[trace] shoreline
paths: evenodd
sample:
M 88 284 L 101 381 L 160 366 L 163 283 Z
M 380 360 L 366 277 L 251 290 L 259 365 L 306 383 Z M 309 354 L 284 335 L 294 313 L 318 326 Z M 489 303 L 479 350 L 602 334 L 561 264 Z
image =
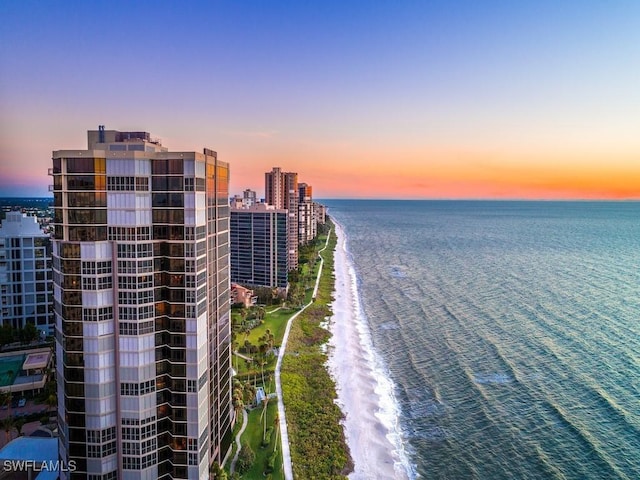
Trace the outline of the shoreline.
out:
M 291 322 L 287 349 L 288 353 L 284 355 L 281 372 L 282 396 L 285 404 L 293 477 L 303 479 L 347 479 L 346 475 L 353 469 L 341 421 L 344 415 L 336 403 L 335 384 L 327 368 L 326 346 L 330 336 L 326 324 L 332 313 L 330 306 L 333 300 L 334 284 L 334 254 L 337 238 L 334 232 L 329 232 L 327 240 L 330 249 L 320 254 L 324 266 L 319 271 L 317 297 Z
M 349 480 L 365 480 L 383 478 L 405 480 L 410 478 L 410 467 L 399 430 L 397 404 L 393 396 L 393 385 L 379 364 L 372 347 L 370 331 L 363 314 L 358 296 L 355 272 L 348 257 L 345 234 L 341 226 L 333 218 L 337 240 L 334 256 L 334 300 L 331 306 L 333 313 L 330 320 L 329 331 L 327 370 L 335 383 L 337 397 L 336 402 L 345 417 L 341 422 L 355 470 L 349 475 Z

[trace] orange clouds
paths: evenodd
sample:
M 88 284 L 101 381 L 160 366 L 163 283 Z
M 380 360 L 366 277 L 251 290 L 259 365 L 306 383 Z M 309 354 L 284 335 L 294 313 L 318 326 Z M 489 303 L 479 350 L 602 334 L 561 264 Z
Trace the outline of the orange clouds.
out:
M 351 148 L 329 152 L 325 149 L 301 160 L 283 159 L 282 164 L 294 165 L 303 180 L 313 185 L 316 197 L 393 198 L 507 198 L 532 199 L 640 199 L 640 163 L 629 157 L 612 159 L 603 154 L 579 155 L 556 155 L 539 152 L 523 155 L 516 152 L 479 152 L 450 149 L 433 149 L 425 152 L 381 150 L 355 152 Z

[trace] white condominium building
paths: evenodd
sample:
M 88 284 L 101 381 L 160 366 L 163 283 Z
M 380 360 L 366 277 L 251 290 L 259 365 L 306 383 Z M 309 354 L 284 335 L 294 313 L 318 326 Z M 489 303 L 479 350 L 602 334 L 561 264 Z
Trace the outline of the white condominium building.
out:
M 8 212 L 0 227 L 0 325 L 8 325 L 16 329 L 24 328 L 27 323 L 33 323 L 38 330 L 48 335 L 53 334 L 53 298 L 51 268 L 51 248 L 49 236 L 41 230 L 36 217 L 27 215 L 17 211 Z

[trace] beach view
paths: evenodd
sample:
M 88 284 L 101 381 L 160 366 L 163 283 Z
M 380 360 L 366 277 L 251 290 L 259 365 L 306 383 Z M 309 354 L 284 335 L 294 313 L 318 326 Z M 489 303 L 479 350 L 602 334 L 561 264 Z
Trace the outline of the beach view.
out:
M 640 98 L 638 88 L 640 5 L 635 2 L 361 1 L 293 2 L 289 1 L 93 2 L 70 0 L 55 5 L 29 0 L 0 3 L 0 280 L 0 479 L 79 480 L 387 480 L 640 479 L 640 248 Z

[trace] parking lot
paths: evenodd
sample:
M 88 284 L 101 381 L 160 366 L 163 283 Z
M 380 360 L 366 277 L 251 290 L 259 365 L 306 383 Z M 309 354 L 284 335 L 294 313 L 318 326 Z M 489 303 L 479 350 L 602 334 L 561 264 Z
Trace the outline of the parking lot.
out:
M 42 412 L 44 416 L 48 408 L 45 404 L 34 404 L 32 400 L 26 400 L 24 406 L 20 407 L 20 401 L 21 397 L 12 398 L 12 403 L 10 407 L 5 405 L 0 410 L 0 421 L 11 414 L 13 417 L 17 418 L 34 413 Z

